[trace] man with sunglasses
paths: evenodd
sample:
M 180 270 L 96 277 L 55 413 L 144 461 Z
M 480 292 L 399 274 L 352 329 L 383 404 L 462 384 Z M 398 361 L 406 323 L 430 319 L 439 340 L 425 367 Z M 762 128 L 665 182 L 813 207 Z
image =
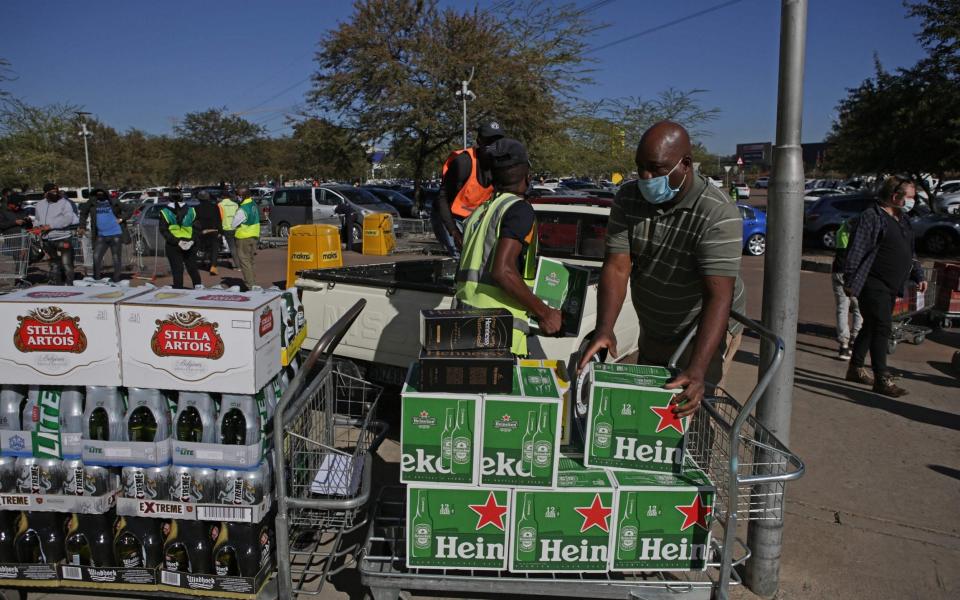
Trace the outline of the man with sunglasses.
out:
M 742 327 L 729 319 L 731 309 L 743 313 L 745 305 L 744 285 L 739 275 L 742 249 L 742 222 L 737 205 L 693 169 L 692 146 L 687 131 L 678 124 L 663 120 L 643 133 L 636 154 L 638 180 L 624 184 L 616 196 L 608 222 L 605 257 L 598 290 L 598 312 L 596 332 L 580 363 L 581 368 L 599 351 L 606 348 L 615 359 L 618 348 L 613 326 L 625 301 L 628 279 L 631 285 L 632 300 L 641 326 L 638 363 L 665 365 L 691 326 L 698 324 L 697 336 L 678 363 L 683 370 L 666 388 L 684 388 L 676 397 L 674 413 L 682 417 L 692 414 L 703 400 L 707 382 L 720 386 L 740 342 Z
M 843 274 L 844 290 L 849 297 L 857 297 L 863 319 L 863 325 L 853 345 L 851 362 L 846 375 L 848 381 L 872 385 L 874 392 L 894 398 L 906 395 L 908 391 L 896 385 L 887 367 L 888 346 L 892 328 L 892 312 L 896 296 L 904 296 L 907 280 L 914 281 L 920 293 L 926 292 L 927 287 L 922 268 L 916 258 L 914 234 L 907 215 L 915 204 L 916 186 L 910 179 L 894 176 L 885 179 L 878 192 L 876 203 L 850 223 L 851 233 Z M 872 374 L 864 366 L 868 351 L 871 359 Z

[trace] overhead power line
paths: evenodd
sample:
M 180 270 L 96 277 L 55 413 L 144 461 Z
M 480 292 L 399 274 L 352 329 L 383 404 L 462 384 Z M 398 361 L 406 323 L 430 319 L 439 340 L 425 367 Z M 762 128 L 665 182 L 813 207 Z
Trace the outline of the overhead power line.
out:
M 692 19 L 717 11 L 742 2 L 744 0 L 729 0 L 724 2 L 656 26 L 590 49 L 586 53 L 591 53 L 606 49 L 624 42 L 628 41 L 665 29 Z

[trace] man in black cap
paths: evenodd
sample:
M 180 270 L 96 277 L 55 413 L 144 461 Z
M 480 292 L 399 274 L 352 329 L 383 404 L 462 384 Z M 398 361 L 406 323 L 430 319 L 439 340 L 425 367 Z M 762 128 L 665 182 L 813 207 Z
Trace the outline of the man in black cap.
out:
M 543 358 L 541 349 L 528 347 L 528 320 L 531 316 L 538 321 L 540 332 L 545 335 L 553 335 L 559 331 L 561 324 L 561 312 L 551 308 L 533 294 L 527 281 L 534 279 L 536 268 L 537 231 L 535 212 L 524 196 L 529 184 L 529 159 L 525 147 L 516 140 L 503 138 L 482 149 L 490 164 L 494 193 L 493 198 L 478 206 L 465 223 L 462 252 L 456 278 L 456 296 L 461 304 L 475 308 L 505 308 L 515 316 L 511 351 L 516 355 Z
M 111 197 L 105 189 L 94 189 L 92 197 L 80 207 L 80 226 L 77 233 L 81 238 L 85 235 L 88 222 L 94 252 L 93 261 L 93 275 L 95 279 L 100 279 L 103 269 L 103 260 L 108 249 L 111 253 L 113 269 L 112 281 L 117 282 L 121 280 L 122 274 L 122 255 L 123 233 L 125 222 L 120 204 L 117 199 Z
M 67 284 L 71 286 L 74 275 L 74 252 L 72 242 L 73 231 L 79 222 L 79 218 L 71 200 L 62 198 L 58 186 L 52 182 L 43 185 L 44 198 L 38 202 L 35 208 L 35 224 L 41 229 L 44 249 L 51 258 L 53 264 L 52 279 L 51 283 L 55 285 Z
M 29 216 L 25 215 L 21 212 L 23 196 L 15 193 L 9 188 L 4 188 L 2 200 L 0 203 L 0 234 L 14 234 L 21 233 L 23 229 L 31 226 L 30 220 Z
M 199 267 L 208 269 L 211 275 L 217 275 L 217 271 L 220 245 L 220 236 L 222 232 L 222 222 L 220 208 L 215 198 L 207 191 L 201 191 L 196 195 L 199 203 L 195 208 L 200 229 L 199 246 L 198 250 L 203 253 Z
M 463 242 L 463 223 L 478 206 L 489 199 L 493 193 L 489 169 L 481 162 L 477 150 L 491 144 L 505 135 L 498 121 L 488 121 L 477 128 L 477 146 L 452 152 L 443 165 L 440 191 L 434 202 L 431 215 L 434 231 L 438 239 L 447 249 L 452 256 L 457 257 Z

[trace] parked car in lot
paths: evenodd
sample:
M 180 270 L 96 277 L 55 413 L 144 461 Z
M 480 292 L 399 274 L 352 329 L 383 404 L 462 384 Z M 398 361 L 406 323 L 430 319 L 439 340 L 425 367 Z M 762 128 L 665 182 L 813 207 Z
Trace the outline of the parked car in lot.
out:
M 734 185 L 737 193 L 737 200 L 744 200 L 750 198 L 750 189 L 748 185 L 744 183 L 739 183 Z
M 946 255 L 955 253 L 960 247 L 960 215 L 934 213 L 926 206 L 919 203 L 911 213 L 911 223 L 914 232 L 917 248 L 933 255 Z
M 835 248 L 836 242 L 836 231 L 842 223 L 852 217 L 857 216 L 876 201 L 875 196 L 860 193 L 823 196 L 818 200 L 805 212 L 804 223 L 804 236 L 814 240 L 819 246 L 829 249 Z
M 769 186 L 769 177 L 758 177 L 754 183 L 754 187 L 761 189 L 767 189 Z
M 355 221 L 352 233 L 356 242 L 362 240 L 362 219 L 365 215 L 379 212 L 390 213 L 395 219 L 399 217 L 399 212 L 393 207 L 381 201 L 367 190 L 346 185 L 326 185 L 317 187 L 300 187 L 278 188 L 274 193 L 270 201 L 270 217 L 273 234 L 279 237 L 288 237 L 291 227 L 302 224 L 323 223 L 341 225 L 341 215 L 350 210 L 354 215 Z
M 397 210 L 400 216 L 404 218 L 419 218 L 419 214 L 414 215 L 415 206 L 413 200 L 399 191 L 390 189 L 370 186 L 363 186 L 361 189 L 368 191 L 381 201 L 388 204 Z
M 954 191 L 956 192 L 942 193 L 934 199 L 934 204 L 936 212 L 940 214 L 955 214 L 960 213 L 960 191 Z
M 762 256 L 765 252 L 765 243 L 767 224 L 767 217 L 765 211 L 743 204 L 738 204 L 739 209 L 743 223 L 742 233 L 743 251 L 752 256 Z

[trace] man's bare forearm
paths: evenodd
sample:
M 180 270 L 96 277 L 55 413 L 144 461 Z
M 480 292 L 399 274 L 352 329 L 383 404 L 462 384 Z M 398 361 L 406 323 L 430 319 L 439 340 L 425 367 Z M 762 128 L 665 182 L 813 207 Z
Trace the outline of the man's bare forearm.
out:
M 630 274 L 631 262 L 629 254 L 609 254 L 606 258 L 601 272 L 598 290 L 598 312 L 596 330 L 601 331 L 613 331 L 616 322 L 625 301 L 627 285 Z
M 706 373 L 710 362 L 719 347 L 726 333 L 731 307 L 735 282 L 735 277 L 706 276 L 704 280 L 704 299 L 700 322 L 688 369 L 703 377 Z

